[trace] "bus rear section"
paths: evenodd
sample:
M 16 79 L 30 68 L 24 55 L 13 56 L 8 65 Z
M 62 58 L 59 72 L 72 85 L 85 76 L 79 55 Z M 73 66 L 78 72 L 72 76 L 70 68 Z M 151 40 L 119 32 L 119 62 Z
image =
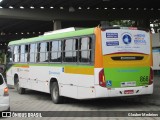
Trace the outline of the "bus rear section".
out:
M 96 78 L 99 83 L 97 87 L 97 97 L 103 97 L 108 96 L 106 97 L 127 96 L 137 95 L 152 94 L 153 92 L 153 81 L 152 62 L 151 43 L 150 36 L 150 32 L 148 31 L 141 30 L 137 28 L 122 28 L 124 29 L 118 28 L 120 29 L 109 29 L 101 30 L 101 47 L 102 51 L 101 55 L 102 55 L 101 59 L 102 63 L 102 68 L 97 68 L 98 73 L 97 74 L 98 77 Z

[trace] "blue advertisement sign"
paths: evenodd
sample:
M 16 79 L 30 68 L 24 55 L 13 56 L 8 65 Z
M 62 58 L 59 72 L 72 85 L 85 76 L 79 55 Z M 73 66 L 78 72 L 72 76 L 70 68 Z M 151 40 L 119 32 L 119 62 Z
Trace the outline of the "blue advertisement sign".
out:
M 105 43 L 107 44 L 105 45 L 110 46 L 115 46 L 119 45 L 119 41 L 110 41 Z
M 106 38 L 118 38 L 118 33 L 106 33 Z

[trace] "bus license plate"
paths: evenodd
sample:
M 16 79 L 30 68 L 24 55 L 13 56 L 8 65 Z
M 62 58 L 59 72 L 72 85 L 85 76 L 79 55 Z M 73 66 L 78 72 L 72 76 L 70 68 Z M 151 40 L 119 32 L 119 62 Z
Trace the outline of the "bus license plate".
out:
M 134 92 L 134 90 L 126 90 L 125 89 L 124 94 L 133 94 Z
M 136 86 L 136 82 L 134 81 L 130 82 L 121 82 L 121 87 L 132 87 Z

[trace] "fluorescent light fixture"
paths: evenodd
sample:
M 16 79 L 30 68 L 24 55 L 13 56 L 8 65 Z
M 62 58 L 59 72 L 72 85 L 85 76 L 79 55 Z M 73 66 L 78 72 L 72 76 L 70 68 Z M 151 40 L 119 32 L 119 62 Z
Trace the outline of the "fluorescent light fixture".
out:
M 13 9 L 13 6 L 9 6 L 10 9 Z
M 22 9 L 24 9 L 24 7 L 22 6 L 19 7 Z
M 44 7 L 42 6 L 39 8 L 44 9 Z
M 0 0 L 1 3 L 3 0 Z
M 51 6 L 50 9 L 53 9 L 55 7 Z
M 32 6 L 29 7 L 32 9 L 34 9 L 34 7 Z
M 78 7 L 78 9 L 82 9 L 82 7 Z
M 60 7 L 60 9 L 65 9 L 62 7 Z

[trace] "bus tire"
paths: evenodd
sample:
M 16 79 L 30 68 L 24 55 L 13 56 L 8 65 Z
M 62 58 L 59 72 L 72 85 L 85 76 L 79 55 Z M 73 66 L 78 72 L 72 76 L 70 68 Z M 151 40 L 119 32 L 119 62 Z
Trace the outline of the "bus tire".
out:
M 15 87 L 18 93 L 21 94 L 25 94 L 25 88 L 20 87 L 19 80 L 17 77 L 16 80 Z
M 53 103 L 58 104 L 62 102 L 62 98 L 59 94 L 59 87 L 57 82 L 53 82 L 52 84 L 51 91 L 51 96 Z

